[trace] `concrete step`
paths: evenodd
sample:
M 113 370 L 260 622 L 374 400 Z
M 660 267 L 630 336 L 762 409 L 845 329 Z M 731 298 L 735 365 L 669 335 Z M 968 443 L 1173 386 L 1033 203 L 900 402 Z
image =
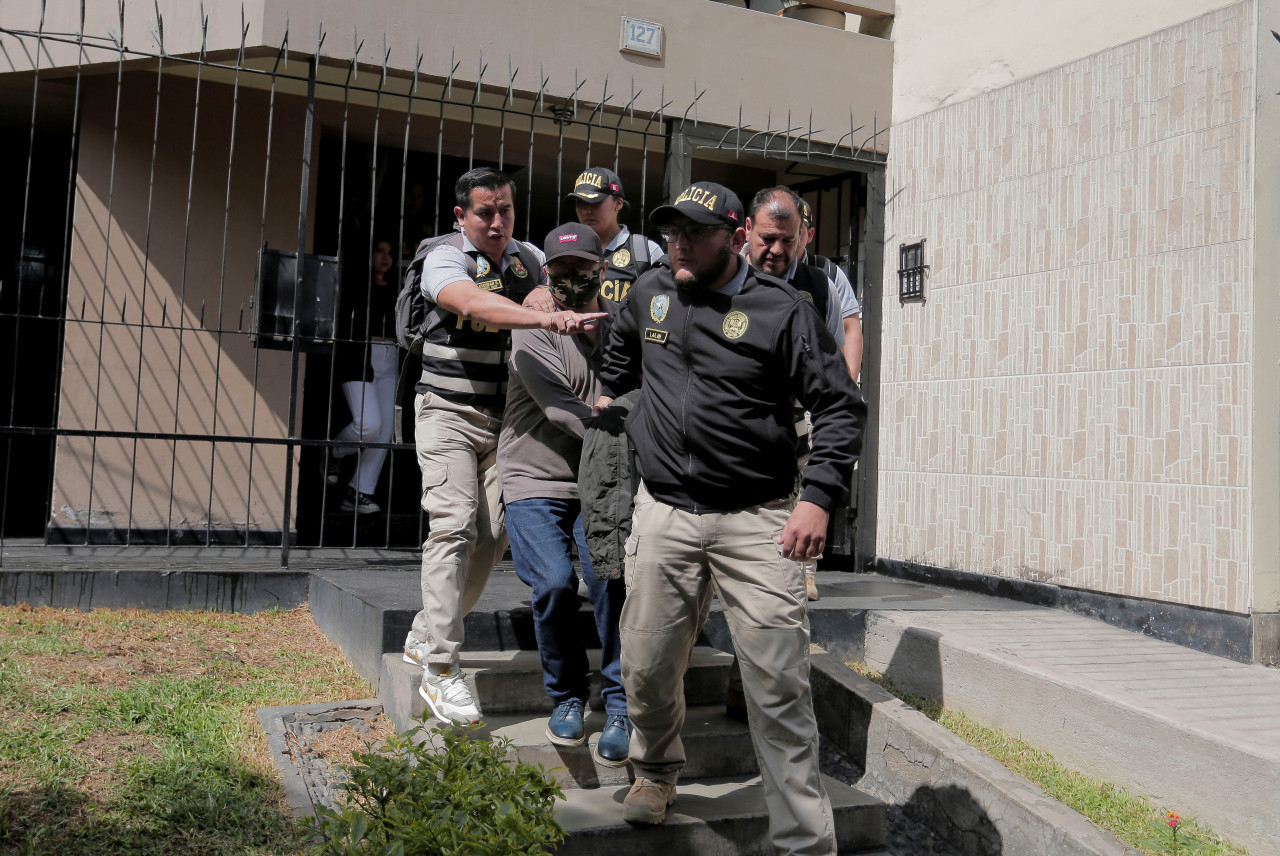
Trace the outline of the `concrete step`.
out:
M 383 653 L 400 651 L 415 614 L 421 607 L 420 575 L 416 557 L 399 564 L 396 570 L 359 570 L 321 569 L 312 574 L 308 595 L 310 611 L 323 633 L 343 650 L 359 674 L 378 692 Z M 529 588 L 516 577 L 509 561 L 499 562 L 476 606 L 464 619 L 464 651 L 497 651 L 536 650 Z M 578 615 L 579 628 L 589 647 L 599 646 L 590 605 L 584 600 Z
M 634 827 L 621 821 L 621 804 L 630 786 L 565 790 L 566 801 L 557 805 L 556 816 L 569 835 L 557 851 L 558 856 L 651 856 L 662 853 L 707 856 L 772 856 L 774 851 L 767 838 L 768 816 L 763 802 L 762 787 L 758 778 L 680 783 L 676 801 L 663 824 L 651 827 Z M 859 853 L 883 848 L 886 834 L 885 805 L 864 793 L 824 775 L 823 782 L 834 808 L 838 846 L 842 853 Z
M 586 718 L 587 743 L 580 746 L 563 746 L 552 743 L 546 733 L 547 718 L 543 716 L 514 715 L 494 716 L 486 719 L 486 730 L 494 736 L 509 738 L 513 743 L 514 755 L 529 763 L 543 765 L 549 776 L 566 788 L 585 788 L 629 784 L 632 779 L 630 766 L 612 767 L 597 764 L 592 750 L 606 724 L 606 715 L 601 711 L 591 711 Z M 722 705 L 687 708 L 682 734 L 687 760 L 681 776 L 686 780 L 756 775 L 758 769 L 747 726 L 725 716 Z
M 536 651 L 485 651 L 462 653 L 461 664 L 486 716 L 513 714 L 548 714 L 553 707 L 543 687 L 540 660 Z M 405 663 L 399 651 L 382 655 L 378 694 L 386 712 L 398 729 L 404 730 L 415 725 L 425 709 L 425 702 L 418 692 L 421 679 L 421 668 Z M 731 656 L 710 648 L 700 646 L 695 648 L 684 682 L 686 702 L 689 706 L 722 705 Z M 593 672 L 592 703 L 598 705 L 600 686 L 598 672 Z M 593 649 L 587 652 L 594 671 L 599 664 L 599 650 Z

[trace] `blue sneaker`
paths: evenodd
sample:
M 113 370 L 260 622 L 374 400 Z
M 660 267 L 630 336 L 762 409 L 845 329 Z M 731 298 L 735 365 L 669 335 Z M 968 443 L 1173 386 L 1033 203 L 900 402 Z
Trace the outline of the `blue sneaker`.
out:
M 557 705 L 551 715 L 546 730 L 548 738 L 557 745 L 573 746 L 582 745 L 586 740 L 583 716 L 584 700 L 572 698 Z
M 628 715 L 614 714 L 609 716 L 607 723 L 595 747 L 594 757 L 599 764 L 610 767 L 620 767 L 626 765 L 629 759 L 629 744 L 632 728 Z

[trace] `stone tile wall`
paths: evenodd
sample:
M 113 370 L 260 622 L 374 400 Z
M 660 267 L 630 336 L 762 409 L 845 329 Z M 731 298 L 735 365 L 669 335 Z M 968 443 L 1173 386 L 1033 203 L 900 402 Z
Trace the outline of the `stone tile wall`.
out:
M 881 403 L 878 554 L 889 558 L 1241 612 L 1250 606 L 1249 480 L 1252 335 L 1254 2 L 1250 0 L 893 127 L 890 143 Z M 897 246 L 921 238 L 926 239 L 927 303 L 898 304 Z

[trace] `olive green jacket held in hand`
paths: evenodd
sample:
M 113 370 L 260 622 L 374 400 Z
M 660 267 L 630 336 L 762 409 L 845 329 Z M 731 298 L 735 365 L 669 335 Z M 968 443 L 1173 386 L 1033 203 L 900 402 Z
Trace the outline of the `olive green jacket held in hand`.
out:
M 594 572 L 598 579 L 617 579 L 623 574 L 625 543 L 630 534 L 634 497 L 640 480 L 634 465 L 634 451 L 625 429 L 625 419 L 641 393 L 638 389 L 618 398 L 589 423 L 583 442 L 579 474 L 579 496 L 585 535 Z

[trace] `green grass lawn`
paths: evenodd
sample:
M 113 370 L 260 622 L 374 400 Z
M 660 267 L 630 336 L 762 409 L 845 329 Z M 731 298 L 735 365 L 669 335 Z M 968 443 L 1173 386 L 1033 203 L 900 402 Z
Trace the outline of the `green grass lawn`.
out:
M 1180 821 L 1176 843 L 1167 824 L 1167 809 L 1156 807 L 1146 798 L 1132 794 L 1107 782 L 1070 770 L 1055 760 L 1052 755 L 1016 737 L 983 726 L 962 712 L 943 707 L 931 700 L 905 692 L 894 686 L 891 680 L 857 662 L 848 662 L 849 666 L 1011 770 L 1039 786 L 1048 794 L 1081 814 L 1096 826 L 1109 831 L 1118 838 L 1146 854 L 1201 854 L 1205 856 L 1247 856 L 1246 851 L 1223 840 L 1210 829 L 1189 819 Z
M 0 609 L 0 854 L 289 854 L 302 852 L 307 837 L 284 805 L 255 715 L 257 707 L 368 697 L 370 690 L 314 625 L 306 609 L 244 616 L 217 613 L 118 611 L 83 612 L 13 607 Z

